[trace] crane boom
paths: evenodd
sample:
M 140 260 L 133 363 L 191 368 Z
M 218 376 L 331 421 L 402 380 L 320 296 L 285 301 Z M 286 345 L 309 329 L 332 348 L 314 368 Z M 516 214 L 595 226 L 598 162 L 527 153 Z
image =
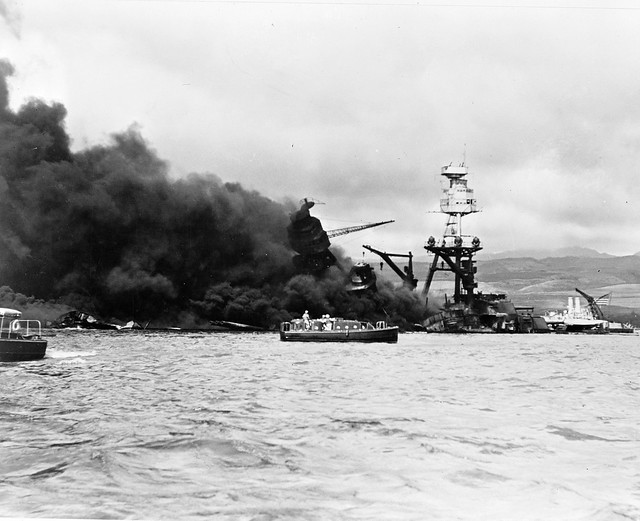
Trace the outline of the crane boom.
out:
M 417 279 L 414 278 L 413 268 L 413 264 L 412 260 L 413 256 L 411 252 L 407 254 L 400 254 L 388 253 L 377 250 L 368 245 L 361 245 L 366 249 L 380 256 L 403 281 L 404 285 L 412 290 L 416 288 L 417 284 Z M 394 263 L 391 257 L 401 257 L 409 259 L 408 266 L 406 267 L 404 272 Z
M 603 312 L 599 305 L 601 303 L 607 304 L 610 298 L 611 293 L 603 295 L 597 299 L 589 295 L 577 288 L 574 289 L 587 300 L 590 309 L 595 318 L 602 320 L 606 320 Z
M 356 226 L 341 228 L 333 230 L 330 230 L 326 232 L 329 238 L 331 238 L 366 229 L 379 226 L 390 223 L 395 222 L 394 220 L 389 220 L 380 222 L 372 223 Z

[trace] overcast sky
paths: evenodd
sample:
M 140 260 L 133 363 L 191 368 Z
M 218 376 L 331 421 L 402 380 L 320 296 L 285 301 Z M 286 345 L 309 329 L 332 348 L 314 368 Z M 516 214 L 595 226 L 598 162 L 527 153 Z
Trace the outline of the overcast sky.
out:
M 529 248 L 587 247 L 620 256 L 640 251 L 640 5 L 633 1 L 577 0 L 510 2 L 369 2 L 117 0 L 0 0 L 0 55 L 12 63 L 16 72 L 9 82 L 13 109 L 30 97 L 61 102 L 68 109 L 67 126 L 75 150 L 106 142 L 111 134 L 135 125 L 177 177 L 193 172 L 213 172 L 226 181 L 236 181 L 275 200 L 310 197 L 326 203 L 313 209 L 327 230 L 394 218 L 394 224 L 332 240 L 354 257 L 362 256 L 361 243 L 390 252 L 425 255 L 423 247 L 429 235 L 442 236 L 446 218 L 437 213 L 442 165 L 466 161 L 482 213 L 465 218 L 462 231 L 479 236 L 487 252 Z

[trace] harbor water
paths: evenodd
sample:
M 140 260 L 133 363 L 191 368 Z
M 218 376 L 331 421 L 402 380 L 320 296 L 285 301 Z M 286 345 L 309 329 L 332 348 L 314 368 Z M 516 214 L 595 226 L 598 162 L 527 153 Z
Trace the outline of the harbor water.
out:
M 47 357 L 42 361 L 0 364 L 0 518 L 96 519 L 347 520 L 640 520 L 640 337 L 633 335 L 473 335 L 401 334 L 398 344 L 301 344 L 280 342 L 277 334 L 156 332 L 50 331 Z

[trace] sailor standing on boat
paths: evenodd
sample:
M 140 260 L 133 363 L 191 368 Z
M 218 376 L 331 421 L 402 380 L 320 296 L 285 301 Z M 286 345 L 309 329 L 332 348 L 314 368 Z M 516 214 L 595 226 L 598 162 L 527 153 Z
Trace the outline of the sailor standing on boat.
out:
M 325 330 L 331 330 L 332 328 L 332 323 L 329 314 L 326 314 L 322 315 L 322 329 Z
M 304 325 L 305 329 L 310 329 L 310 318 L 308 310 L 305 310 L 304 314 L 302 316 L 303 322 L 304 320 Z

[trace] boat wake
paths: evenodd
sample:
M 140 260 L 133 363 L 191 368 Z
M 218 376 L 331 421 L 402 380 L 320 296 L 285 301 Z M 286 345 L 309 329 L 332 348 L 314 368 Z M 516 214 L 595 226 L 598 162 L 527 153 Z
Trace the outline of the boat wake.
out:
M 97 354 L 96 351 L 60 351 L 50 350 L 47 354 L 45 358 L 60 359 L 67 359 L 85 357 L 90 356 L 94 356 Z

